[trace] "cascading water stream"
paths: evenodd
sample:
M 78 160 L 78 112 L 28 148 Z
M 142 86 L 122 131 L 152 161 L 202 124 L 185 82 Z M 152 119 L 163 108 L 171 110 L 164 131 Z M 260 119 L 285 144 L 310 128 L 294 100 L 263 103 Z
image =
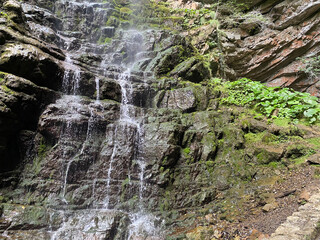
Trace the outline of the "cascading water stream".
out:
M 126 134 L 126 131 L 130 131 L 130 127 L 133 126 L 136 132 L 134 134 L 137 136 L 133 137 L 134 141 L 133 145 L 138 147 L 139 142 L 142 137 L 141 132 L 141 125 L 135 117 L 135 112 L 134 107 L 130 104 L 132 101 L 132 86 L 129 81 L 130 77 L 130 67 L 128 69 L 119 74 L 118 81 L 121 87 L 122 99 L 120 110 L 120 116 L 114 132 L 113 139 L 113 149 L 109 165 L 107 179 L 107 193 L 106 200 L 103 206 L 108 209 L 109 205 L 110 195 L 109 197 L 110 189 L 110 184 L 112 180 L 111 175 L 113 171 L 113 166 L 117 153 L 118 149 L 122 147 L 120 142 L 117 141 L 117 134 Z M 128 177 L 130 181 L 130 173 Z
M 134 155 L 132 153 L 132 159 L 126 159 L 136 165 L 138 172 L 133 182 L 131 182 L 130 168 L 129 166 L 127 178 L 128 176 L 129 186 L 136 183 L 138 192 L 136 193 L 138 197 L 136 207 L 128 213 L 131 223 L 128 227 L 128 234 L 126 238 L 130 240 L 148 236 L 152 237 L 160 236 L 160 229 L 156 227 L 155 222 L 160 222 L 157 218 L 147 211 L 144 205 L 145 187 L 145 177 L 146 159 L 144 159 L 144 110 L 133 105 L 134 86 L 133 78 L 131 75 L 133 65 L 138 61 L 137 57 L 143 50 L 141 47 L 141 42 L 134 42 L 141 39 L 141 33 L 133 30 L 129 31 L 129 39 L 132 39 L 135 44 L 139 45 L 139 49 L 136 51 L 132 51 L 135 55 L 127 57 L 132 60 L 126 66 L 120 66 L 120 69 L 124 69 L 117 78 L 117 81 L 121 88 L 122 99 L 120 109 L 120 115 L 119 119 L 115 124 L 113 135 L 113 148 L 109 163 L 106 185 L 106 197 L 103 206 L 107 209 L 111 209 L 114 207 L 111 201 L 111 193 L 112 183 L 116 181 L 113 177 L 115 171 L 114 166 L 115 165 L 121 149 L 129 146 L 133 146 Z M 128 137 L 125 141 L 118 139 L 120 135 Z M 103 61 L 104 66 L 107 64 Z
M 98 228 L 97 233 L 102 235 L 105 229 L 96 226 L 104 225 L 96 221 L 105 222 L 108 216 L 112 219 L 114 212 L 122 214 L 123 219 L 130 220 L 123 230 L 124 234 L 121 240 L 127 239 L 132 240 L 144 238 L 156 239 L 161 235 L 158 226 L 159 220 L 148 211 L 146 202 L 147 198 L 148 184 L 146 177 L 149 169 L 148 161 L 145 157 L 145 111 L 142 106 L 147 96 L 139 95 L 145 83 L 144 72 L 137 73 L 134 66 L 143 56 L 147 50 L 144 49 L 143 34 L 135 30 L 122 30 L 120 38 L 123 44 L 119 43 L 116 49 L 103 51 L 97 44 L 96 49 L 90 48 L 95 44 L 86 42 L 86 38 L 79 39 L 78 48 L 73 48 L 74 37 L 69 37 L 73 34 L 68 29 L 61 33 L 68 53 L 64 62 L 65 69 L 62 86 L 63 97 L 57 101 L 57 106 L 62 106 L 60 115 L 62 128 L 57 144 L 61 152 L 60 159 L 61 171 L 61 186 L 58 199 L 61 204 L 63 220 L 58 229 L 51 226 L 49 230 L 52 240 L 62 239 L 66 236 L 72 236 L 73 231 L 81 235 L 83 230 L 90 234 L 92 228 Z M 80 56 L 96 52 L 98 56 L 94 66 L 81 65 Z M 80 9 L 82 5 L 90 5 L 90 9 L 102 2 L 91 3 L 81 1 L 71 2 L 60 0 L 58 4 L 63 5 L 67 8 L 74 5 Z M 109 86 L 107 81 L 117 82 L 116 86 L 109 89 L 121 89 L 121 104 L 119 94 L 114 98 L 108 96 Z M 74 203 L 73 194 L 79 189 L 83 198 L 90 199 L 89 203 Z M 127 55 L 124 60 L 114 63 L 112 54 L 116 55 L 123 52 Z M 84 167 L 83 173 L 88 174 L 79 180 L 77 171 L 81 171 Z M 103 111 L 116 112 L 115 116 L 109 118 Z M 132 199 L 135 205 L 127 207 L 126 202 Z M 86 222 L 86 217 L 94 219 L 90 224 Z M 124 191 L 121 187 L 124 183 L 128 185 Z M 112 110 L 108 109 L 109 104 L 115 106 Z M 120 195 L 124 195 L 128 199 L 122 200 Z M 50 216 L 50 222 L 54 222 L 54 217 Z M 101 153 L 104 146 L 107 153 Z M 130 153 L 122 155 L 127 149 Z M 110 227 L 114 223 L 110 219 Z M 84 227 L 80 229 L 77 224 Z M 123 166 L 118 166 L 120 161 Z M 97 239 L 94 237 L 85 239 Z M 103 116 L 107 116 L 105 121 Z
M 81 73 L 80 68 L 74 65 L 70 55 L 66 53 L 65 65 L 66 69 L 64 73 L 62 85 L 62 90 L 64 94 L 64 98 L 66 98 L 72 103 L 71 110 L 72 117 L 65 119 L 65 128 L 63 128 L 60 136 L 60 140 L 65 141 L 69 141 L 73 134 L 73 126 L 72 122 L 76 116 L 82 109 L 82 105 L 80 102 L 80 97 L 78 96 L 80 80 L 81 78 Z M 66 150 L 64 150 L 62 155 L 63 159 L 63 164 L 62 168 L 63 174 L 62 173 L 63 178 L 62 187 L 62 200 L 67 204 L 68 202 L 65 197 L 66 197 L 67 185 L 68 176 L 71 164 L 72 164 L 73 160 L 72 158 L 67 161 L 68 156 Z M 63 102 L 63 99 L 59 100 Z

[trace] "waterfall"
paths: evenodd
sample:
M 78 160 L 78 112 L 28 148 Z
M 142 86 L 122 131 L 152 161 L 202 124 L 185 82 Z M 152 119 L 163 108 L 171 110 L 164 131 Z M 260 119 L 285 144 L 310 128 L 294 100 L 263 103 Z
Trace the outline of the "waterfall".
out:
M 74 112 L 71 118 L 67 118 L 65 122 L 65 128 L 62 129 L 60 137 L 61 141 L 70 140 L 73 135 L 73 125 L 72 121 L 74 120 L 74 116 L 80 112 L 82 108 L 82 104 L 80 103 L 80 99 L 78 95 L 79 90 L 79 86 L 81 75 L 80 68 L 74 65 L 70 55 L 68 53 L 66 56 L 65 65 L 66 69 L 64 73 L 62 85 L 62 92 L 64 93 L 64 97 L 59 101 L 63 101 L 67 99 L 72 103 L 71 107 Z M 67 152 L 63 149 L 63 158 L 62 173 L 63 177 L 62 196 L 62 200 L 67 204 L 66 196 L 69 171 L 74 157 L 68 160 Z
M 127 227 L 129 231 L 127 239 L 132 240 L 141 237 L 150 236 L 159 236 L 160 230 L 155 226 L 155 222 L 160 221 L 145 209 L 144 202 L 144 192 L 145 188 L 144 183 L 145 167 L 146 167 L 143 150 L 144 140 L 144 110 L 137 112 L 136 106 L 133 106 L 133 84 L 131 75 L 132 67 L 137 60 L 137 56 L 144 50 L 141 48 L 135 52 L 133 56 L 129 56 L 130 60 L 129 65 L 120 66 L 120 69 L 124 69 L 119 74 L 117 80 L 121 87 L 122 99 L 120 109 L 120 116 L 118 121 L 116 124 L 113 137 L 113 148 L 109 163 L 106 186 L 107 190 L 107 195 L 103 206 L 108 209 L 113 207 L 110 201 L 110 191 L 112 179 L 112 173 L 115 171 L 114 166 L 115 161 L 117 161 L 118 151 L 124 147 L 122 142 L 117 139 L 117 135 L 132 135 L 131 140 L 133 142 L 128 142 L 125 144 L 132 144 L 134 148 L 134 152 L 132 162 L 137 164 L 139 173 L 138 176 L 139 185 L 138 192 L 138 202 L 136 208 L 133 212 L 128 212 L 131 224 Z M 129 33 L 129 37 L 132 39 L 140 39 L 141 33 L 132 29 Z M 128 173 L 129 185 L 131 185 L 130 167 Z
M 54 144 L 43 165 L 50 173 L 40 177 L 44 179 L 49 176 L 56 180 L 53 191 L 49 190 L 50 214 L 48 231 L 52 240 L 65 239 L 103 239 L 132 240 L 144 238 L 152 239 L 163 239 L 160 227 L 162 221 L 151 213 L 148 203 L 150 188 L 147 178 L 150 167 L 145 151 L 146 102 L 148 97 L 144 88 L 149 88 L 146 78 L 151 76 L 141 69 L 140 65 L 147 58 L 153 54 L 145 41 L 145 32 L 132 29 L 116 29 L 104 26 L 113 11 L 112 4 L 105 1 L 89 2 L 83 0 L 71 1 L 59 0 L 54 2 L 54 9 L 61 17 L 61 28 L 57 33 L 60 46 L 66 55 L 63 65 L 65 69 L 61 86 L 61 98 L 46 108 L 41 124 L 49 129 L 48 135 L 52 134 Z M 102 38 L 112 39 L 109 44 L 103 43 Z M 117 231 L 117 236 L 112 235 Z

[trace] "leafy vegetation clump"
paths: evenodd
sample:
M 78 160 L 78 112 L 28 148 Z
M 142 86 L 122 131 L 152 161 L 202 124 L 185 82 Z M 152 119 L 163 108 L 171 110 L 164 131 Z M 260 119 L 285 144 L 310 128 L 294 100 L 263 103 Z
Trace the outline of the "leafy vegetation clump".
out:
M 300 69 L 311 77 L 311 78 L 316 77 L 320 75 L 320 56 L 314 56 L 316 57 L 303 58 L 299 58 L 305 65 L 306 66 L 302 69 Z
M 222 103 L 229 104 L 233 104 L 239 106 L 247 106 L 255 108 L 255 109 L 268 117 L 277 118 L 287 118 L 295 120 L 301 119 L 305 119 L 310 123 L 320 122 L 320 105 L 317 97 L 312 96 L 308 93 L 301 93 L 288 88 L 272 87 L 267 87 L 261 83 L 242 78 L 242 79 L 232 82 L 227 82 L 225 86 L 228 96 L 222 99 Z
M 183 22 L 182 26 L 184 30 L 190 29 L 202 26 L 202 25 L 206 25 L 210 24 L 210 25 L 218 27 L 219 25 L 219 21 L 215 18 L 217 18 L 216 12 L 215 11 L 204 8 L 198 10 L 190 9 L 180 9 L 176 12 L 181 12 L 184 18 L 184 22 Z

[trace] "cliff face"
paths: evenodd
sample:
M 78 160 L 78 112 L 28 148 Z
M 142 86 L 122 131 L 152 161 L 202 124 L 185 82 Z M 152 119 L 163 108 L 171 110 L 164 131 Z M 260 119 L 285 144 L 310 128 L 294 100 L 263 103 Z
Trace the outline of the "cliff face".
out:
M 30 137 L 28 131 L 21 132 L 21 130 L 28 129 L 35 130 L 40 113 L 46 105 L 58 97 L 58 94 L 54 90 L 60 89 L 63 69 L 58 61 L 65 59 L 61 50 L 36 39 L 32 34 L 26 22 L 26 18 L 21 8 L 20 4 L 14 1 L 1 2 L 2 11 L 1 15 L 1 72 L 1 112 L 1 140 L 0 146 L 1 172 L 3 172 L 15 169 L 21 158 L 20 154 L 24 154 L 23 151 L 19 154 L 19 138 L 23 138 L 26 140 Z M 18 137 L 19 133 L 22 136 Z
M 241 77 L 247 77 L 253 80 L 263 82 L 270 86 L 290 87 L 299 91 L 305 91 L 319 97 L 319 74 L 311 71 L 319 65 L 317 58 L 319 54 L 319 13 L 320 5 L 319 1 L 301 1 L 227 1 L 221 5 L 217 6 L 216 1 L 169 1 L 172 7 L 179 9 L 190 9 L 192 14 L 187 11 L 181 15 L 189 20 L 185 31 L 186 36 L 194 35 L 193 41 L 203 54 L 211 54 L 215 44 L 221 44 L 219 51 L 223 54 L 221 70 L 225 72 L 225 76 L 232 81 Z M 201 23 L 201 18 L 207 22 L 213 19 L 218 22 L 209 25 Z M 213 10 L 216 14 L 209 16 Z
M 223 77 L 232 80 L 243 76 L 272 85 L 288 86 L 317 95 L 318 72 L 303 71 L 319 53 L 319 3 L 315 1 L 255 1 L 251 5 L 229 2 L 219 5 L 215 1 L 199 2 L 170 1 L 166 2 L 134 1 L 21 1 L 1 1 L 0 36 L 0 112 L 0 165 L 2 182 L 0 192 L 0 232 L 4 239 L 198 239 L 231 239 L 235 237 L 248 237 L 254 228 L 268 235 L 298 207 L 299 193 L 309 184 L 319 184 L 313 177 L 318 171 L 304 162 L 317 163 L 320 130 L 315 126 L 290 124 L 285 120 L 272 122 L 251 109 L 224 105 L 221 100 L 226 93 L 222 84 L 212 77 Z M 272 216 L 273 224 L 264 224 Z
M 227 74 L 233 79 L 241 76 L 245 76 L 256 81 L 266 82 L 268 86 L 278 86 L 289 87 L 301 91 L 306 91 L 316 96 L 319 96 L 319 75 L 304 71 L 311 66 L 303 60 L 314 59 L 319 55 L 319 23 L 320 19 L 319 15 L 320 1 L 272 1 L 268 3 L 263 3 L 256 5 L 256 9 L 260 10 L 266 19 L 264 24 L 259 25 L 259 21 L 254 23 L 249 20 L 245 20 L 239 24 L 239 28 L 233 31 L 232 29 L 228 30 L 226 38 L 232 42 L 228 41 L 225 42 L 224 51 L 226 54 L 226 64 L 230 70 Z M 231 39 L 227 37 L 231 31 Z

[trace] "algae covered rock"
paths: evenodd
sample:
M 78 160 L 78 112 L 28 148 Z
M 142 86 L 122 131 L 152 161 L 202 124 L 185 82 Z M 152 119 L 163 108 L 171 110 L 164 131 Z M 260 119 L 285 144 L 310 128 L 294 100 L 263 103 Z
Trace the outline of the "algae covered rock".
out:
M 32 81 L 38 85 L 48 87 L 54 89 L 58 89 L 59 86 L 61 86 L 61 78 L 62 68 L 60 64 L 48 54 L 35 47 L 31 45 L 23 44 L 7 44 L 1 47 L 1 53 L 0 70 L 8 72 L 20 76 Z
M 195 57 L 191 57 L 191 58 L 184 61 L 175 67 L 170 73 L 170 75 L 180 77 L 189 81 L 197 83 L 207 79 L 211 77 L 211 73 L 209 69 L 205 64 L 203 60 L 200 60 Z
M 2 6 L 4 10 L 8 11 L 8 15 L 7 15 L 9 19 L 18 24 L 24 24 L 26 20 L 26 19 L 23 13 L 20 3 L 14 0 L 7 0 L 9 1 L 5 1 Z

